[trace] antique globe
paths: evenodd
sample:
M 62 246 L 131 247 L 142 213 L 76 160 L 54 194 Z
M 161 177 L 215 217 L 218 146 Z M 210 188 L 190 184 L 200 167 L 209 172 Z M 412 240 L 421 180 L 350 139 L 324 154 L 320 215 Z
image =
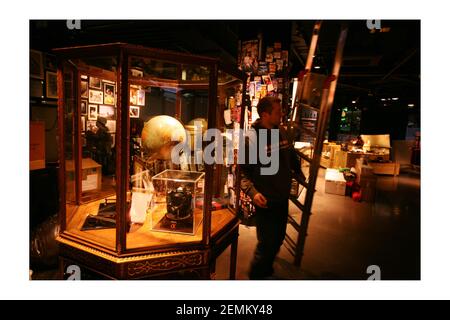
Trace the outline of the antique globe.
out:
M 142 132 L 142 146 L 149 154 L 153 159 L 167 160 L 171 159 L 171 154 L 173 147 L 180 143 L 184 143 L 186 140 L 186 133 L 184 128 L 180 121 L 172 117 L 165 115 L 161 115 L 159 116 L 155 116 L 145 123 Z

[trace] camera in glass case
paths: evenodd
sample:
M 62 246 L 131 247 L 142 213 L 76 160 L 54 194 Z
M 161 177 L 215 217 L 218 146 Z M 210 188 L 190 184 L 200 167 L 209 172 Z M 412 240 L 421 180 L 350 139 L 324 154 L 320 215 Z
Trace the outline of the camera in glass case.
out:
M 152 177 L 152 183 L 155 191 L 156 201 L 151 209 L 152 215 L 152 230 L 157 231 L 178 233 L 194 235 L 196 232 L 202 220 L 203 214 L 202 209 L 204 186 L 204 173 L 191 171 L 173 170 L 168 169 Z

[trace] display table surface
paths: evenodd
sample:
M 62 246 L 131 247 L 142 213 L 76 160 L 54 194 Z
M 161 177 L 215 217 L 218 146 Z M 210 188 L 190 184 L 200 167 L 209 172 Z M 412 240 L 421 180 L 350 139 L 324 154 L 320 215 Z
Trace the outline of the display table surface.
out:
M 87 215 L 97 212 L 101 201 L 96 201 L 76 207 L 70 204 L 66 206 L 68 218 L 66 232 L 57 239 L 61 244 L 61 257 L 60 266 L 62 274 L 66 264 L 81 262 L 90 269 L 104 275 L 108 278 L 119 279 L 134 279 L 159 276 L 185 270 L 195 271 L 193 278 L 209 278 L 215 267 L 215 260 L 230 244 L 232 248 L 230 271 L 230 278 L 234 278 L 235 274 L 239 221 L 229 209 L 225 209 L 213 211 L 211 215 L 211 244 L 209 248 L 201 249 L 201 242 L 203 227 L 203 223 L 199 226 L 194 235 L 185 235 L 173 233 L 151 231 L 151 215 L 147 213 L 147 218 L 144 224 L 132 232 L 127 233 L 127 249 L 132 250 L 151 246 L 158 247 L 168 245 L 173 245 L 173 249 L 160 250 L 156 253 L 138 254 L 121 257 L 114 254 L 116 239 L 116 229 L 87 230 L 82 232 L 81 228 Z M 148 266 L 141 272 L 136 271 L 136 264 Z M 201 220 L 202 213 L 199 209 L 196 213 Z

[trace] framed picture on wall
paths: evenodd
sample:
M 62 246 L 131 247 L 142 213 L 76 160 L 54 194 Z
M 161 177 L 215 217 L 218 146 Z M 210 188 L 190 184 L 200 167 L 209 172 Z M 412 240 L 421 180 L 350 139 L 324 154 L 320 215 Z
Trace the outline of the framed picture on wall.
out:
M 101 116 L 107 119 L 108 120 L 115 120 L 115 108 L 114 106 L 106 105 L 100 105 L 98 111 L 99 116 Z
M 88 103 L 87 100 L 81 100 L 80 104 L 81 114 L 86 115 L 87 113 L 87 107 Z
M 137 105 L 138 99 L 138 89 L 136 88 L 131 87 L 130 90 L 130 104 L 135 105 Z
M 101 80 L 100 78 L 93 77 L 89 77 L 89 87 L 94 89 L 98 89 L 100 90 L 102 89 L 102 85 Z
M 47 98 L 58 98 L 57 89 L 57 74 L 54 72 L 47 71 L 46 74 L 46 94 Z
M 106 126 L 108 129 L 110 133 L 115 133 L 116 131 L 116 120 L 107 120 Z
M 81 118 L 81 131 L 84 132 L 85 132 L 86 128 L 86 117 L 84 116 L 79 117 Z
M 81 83 L 81 88 L 80 86 L 81 93 L 81 97 L 84 98 L 88 98 L 88 82 L 82 80 Z
M 137 105 L 141 106 L 145 106 L 145 90 L 138 90 L 137 93 Z
M 97 120 L 98 114 L 98 106 L 96 105 L 89 104 L 88 111 L 88 120 Z
M 114 105 L 115 103 L 115 85 L 110 83 L 104 83 L 104 104 L 110 105 Z
M 103 104 L 103 92 L 101 91 L 93 90 L 89 90 L 89 103 L 98 104 Z
M 34 78 L 43 79 L 44 79 L 44 75 L 43 58 L 42 52 L 34 50 L 30 50 L 30 77 Z
M 130 107 L 130 118 L 139 118 L 140 110 L 140 108 L 139 107 L 131 106 Z

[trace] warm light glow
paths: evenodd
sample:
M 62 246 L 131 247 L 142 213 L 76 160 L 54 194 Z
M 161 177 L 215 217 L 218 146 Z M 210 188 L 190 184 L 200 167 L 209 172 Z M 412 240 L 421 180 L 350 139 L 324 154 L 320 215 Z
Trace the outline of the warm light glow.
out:
M 414 107 L 416 105 L 412 104 L 408 104 L 408 107 Z
M 381 101 L 386 101 L 386 99 L 385 98 L 381 98 Z
M 313 68 L 317 69 L 320 69 L 320 66 L 316 66 Z
M 353 100 L 352 103 L 353 104 L 355 104 L 357 102 Z
M 398 100 L 400 99 L 398 97 L 395 97 L 391 99 L 395 101 Z

